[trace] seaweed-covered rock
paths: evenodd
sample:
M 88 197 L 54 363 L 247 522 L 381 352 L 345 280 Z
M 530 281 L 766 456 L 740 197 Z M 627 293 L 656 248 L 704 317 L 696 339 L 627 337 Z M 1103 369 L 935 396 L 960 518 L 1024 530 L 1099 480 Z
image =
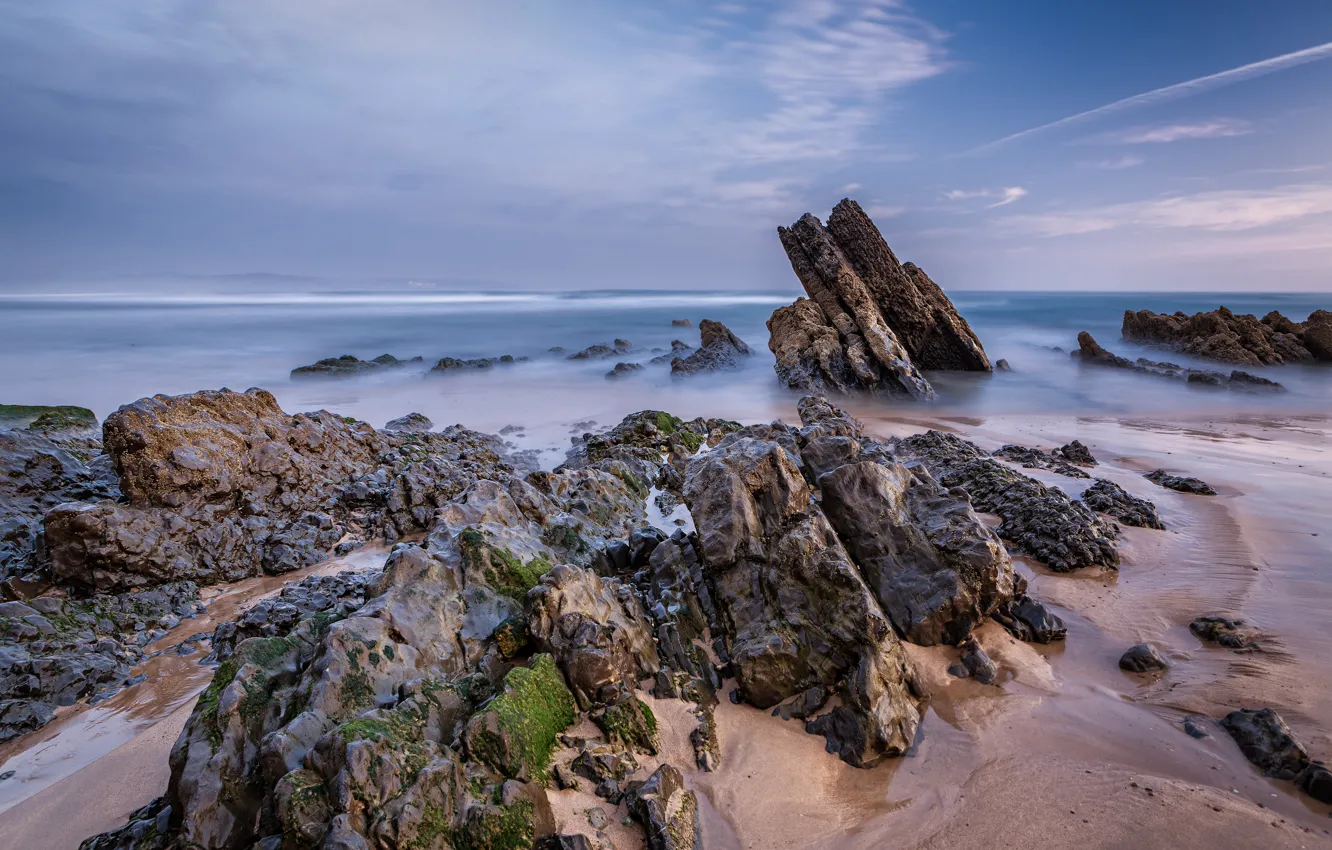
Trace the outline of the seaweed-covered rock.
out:
M 1249 650 L 1259 648 L 1250 631 L 1246 629 L 1244 621 L 1218 616 L 1199 616 L 1189 623 L 1190 631 L 1201 640 L 1217 644 L 1224 647 L 1237 650 Z
M 593 571 L 563 564 L 549 571 L 528 595 L 529 630 L 543 651 L 550 652 L 561 667 L 581 707 L 614 703 L 624 694 L 633 690 L 639 680 L 653 676 L 660 667 L 652 627 L 636 595 L 630 587 L 613 578 L 601 578 Z
M 744 358 L 752 356 L 752 350 L 722 323 L 705 319 L 699 323 L 701 346 L 685 357 L 675 357 L 671 362 L 671 374 L 678 376 L 735 369 L 740 367 Z
M 733 434 L 711 452 L 690 462 L 683 492 L 696 524 L 705 567 L 713 584 L 741 697 L 766 709 L 812 686 L 842 684 L 843 705 L 834 710 L 838 717 L 819 728 L 829 738 L 829 748 L 853 765 L 870 766 L 886 756 L 900 754 L 912 745 L 922 712 L 922 693 L 891 625 L 811 495 L 796 458 L 777 443 Z
M 1071 499 L 1059 489 L 1045 485 L 988 457 L 975 445 L 955 435 L 933 430 L 898 441 L 894 449 L 899 455 L 920 460 L 930 468 L 944 487 L 960 487 L 968 494 L 973 505 L 979 510 L 998 514 L 1002 520 L 997 533 L 1020 549 L 1041 560 L 1053 570 L 1062 572 L 1089 566 L 1116 567 L 1119 562 L 1114 528 L 1102 520 L 1087 506 Z
M 844 393 L 852 388 L 930 399 L 934 394 L 921 369 L 990 371 L 991 366 L 977 337 L 938 286 L 917 266 L 899 263 L 873 223 L 856 202 L 845 199 L 835 207 L 825 226 L 808 213 L 789 228 L 779 228 L 779 236 L 796 275 L 811 300 L 778 309 L 769 321 L 769 347 L 776 356 L 778 376 L 791 388 Z
M 1082 499 L 1093 510 L 1110 516 L 1127 525 L 1161 530 L 1165 527 L 1152 502 L 1133 496 L 1118 485 L 1105 479 L 1098 478 L 1083 492 Z
M 686 789 L 682 774 L 670 764 L 662 764 L 644 783 L 629 795 L 628 806 L 631 815 L 642 824 L 646 835 L 647 850 L 702 850 L 701 824 L 695 793 Z
M 463 739 L 469 755 L 484 762 L 505 776 L 530 781 L 544 777 L 560 733 L 575 721 L 576 709 L 573 699 L 550 655 L 537 655 L 528 667 L 513 669 L 504 679 L 503 690 L 469 720 Z
M 1145 474 L 1144 477 L 1162 487 L 1180 492 L 1198 495 L 1216 495 L 1216 490 L 1210 485 L 1198 478 L 1174 475 L 1162 469 L 1158 469 L 1150 473 Z

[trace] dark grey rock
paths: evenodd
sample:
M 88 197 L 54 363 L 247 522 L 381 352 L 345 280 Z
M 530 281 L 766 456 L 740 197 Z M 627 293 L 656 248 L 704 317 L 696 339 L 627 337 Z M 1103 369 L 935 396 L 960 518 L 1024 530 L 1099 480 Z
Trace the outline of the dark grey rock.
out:
M 1148 644 L 1137 644 L 1126 651 L 1120 658 L 1118 663 L 1120 668 L 1126 671 L 1137 673 L 1146 673 L 1164 671 L 1170 666 L 1154 647 Z

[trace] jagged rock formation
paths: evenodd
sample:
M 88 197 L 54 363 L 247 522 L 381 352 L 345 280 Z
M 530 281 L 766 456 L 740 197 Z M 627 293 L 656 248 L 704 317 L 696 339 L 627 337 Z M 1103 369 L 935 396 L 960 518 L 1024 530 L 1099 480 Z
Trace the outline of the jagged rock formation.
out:
M 1006 445 L 993 452 L 993 456 L 1018 464 L 1025 468 L 1036 468 L 1048 470 L 1072 478 L 1090 478 L 1089 474 L 1082 469 L 1066 460 L 1060 453 L 1063 449 L 1057 449 L 1053 452 L 1046 452 L 1039 449 L 1013 445 Z
M 1216 495 L 1216 490 L 1209 484 L 1195 477 L 1181 476 L 1172 474 L 1163 469 L 1158 469 L 1144 475 L 1148 480 L 1162 487 L 1180 492 L 1198 495 Z
M 424 362 L 420 355 L 403 361 L 387 353 L 369 360 L 361 360 L 352 355 L 343 355 L 339 357 L 322 359 L 313 364 L 296 368 L 291 371 L 292 378 L 314 377 L 342 377 Z
M 601 359 L 630 352 L 633 345 L 626 339 L 615 339 L 611 345 L 595 344 L 584 349 L 567 356 L 567 360 Z
M 686 356 L 674 356 L 671 361 L 671 373 L 676 376 L 735 369 L 741 367 L 743 358 L 752 356 L 752 350 L 722 323 L 705 319 L 699 322 L 701 346 Z
M 1191 316 L 1182 312 L 1159 314 L 1148 311 L 1125 311 L 1122 327 L 1122 337 L 1133 341 L 1163 345 L 1194 356 L 1242 365 L 1274 365 L 1315 360 L 1332 361 L 1332 313 L 1322 310 L 1313 311 L 1305 322 L 1298 323 L 1274 311 L 1259 319 L 1249 314 L 1236 315 L 1222 305 L 1215 311 L 1197 313 Z
M 1164 526 L 1153 503 L 1145 499 L 1133 496 L 1118 485 L 1105 479 L 1098 478 L 1083 492 L 1082 499 L 1093 510 L 1110 516 L 1127 525 L 1162 530 Z
M 609 380 L 616 380 L 636 373 L 640 371 L 645 367 L 638 363 L 621 362 L 616 364 L 613 369 L 606 373 L 605 378 Z
M 857 203 L 846 198 L 835 207 L 825 226 L 808 213 L 789 228 L 779 228 L 779 235 L 795 272 L 810 300 L 798 299 L 793 305 L 777 310 L 767 324 L 779 378 L 790 388 L 844 393 L 856 390 L 880 391 L 923 399 L 933 398 L 933 390 L 920 370 L 991 371 L 991 365 L 977 337 L 941 290 L 919 267 L 899 263 L 875 226 Z
M 118 475 L 123 500 L 62 504 L 47 513 L 44 528 L 54 578 L 79 590 L 120 590 L 182 579 L 204 582 L 235 580 L 263 572 L 281 573 L 320 561 L 344 535 L 395 537 L 426 528 L 437 506 L 454 497 L 480 476 L 507 476 L 512 470 L 501 458 L 498 440 L 459 427 L 432 434 L 378 432 L 369 426 L 325 412 L 286 415 L 266 390 L 237 393 L 225 390 L 139 400 L 109 416 L 104 425 L 106 451 Z
M 962 487 L 977 509 L 1000 515 L 1002 522 L 998 529 L 999 536 L 1042 561 L 1053 570 L 1063 572 L 1089 566 L 1117 567 L 1120 558 L 1115 547 L 1116 529 L 1097 516 L 1087 505 L 1071 499 L 1059 489 L 1045 485 L 994 460 L 973 444 L 955 435 L 933 430 L 898 441 L 894 450 L 900 455 L 920 460 L 930 468 L 945 487 Z
M 1133 361 L 1108 351 L 1099 345 L 1087 331 L 1078 334 L 1079 350 L 1070 354 L 1085 364 L 1118 368 L 1158 377 L 1185 381 L 1189 386 L 1214 387 L 1245 391 L 1260 390 L 1284 390 L 1280 383 L 1235 369 L 1228 374 L 1209 370 L 1195 369 L 1168 362 L 1159 362 L 1141 358 Z

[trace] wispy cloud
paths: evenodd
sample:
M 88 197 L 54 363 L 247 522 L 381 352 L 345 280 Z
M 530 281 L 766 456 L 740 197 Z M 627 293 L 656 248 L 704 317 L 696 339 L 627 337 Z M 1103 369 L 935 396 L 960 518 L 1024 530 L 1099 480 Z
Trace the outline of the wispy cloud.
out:
M 1140 107 L 1184 98 L 1254 78 L 1312 62 L 1332 58 L 1332 41 L 1323 44 L 1156 89 L 1128 97 L 1009 135 L 967 151 L 968 154 L 983 153 L 1020 139 L 1096 118 Z
M 1251 122 L 1234 118 L 1220 118 L 1189 123 L 1174 123 L 1150 126 L 1140 126 L 1093 136 L 1087 141 L 1117 144 L 1160 144 L 1191 140 L 1222 138 L 1249 135 L 1254 132 Z
M 1225 190 L 1163 197 L 1141 201 L 1070 210 L 1062 212 L 1011 216 L 1004 220 L 1003 227 L 1031 235 L 1046 237 L 1066 236 L 1132 228 L 1193 230 L 1216 232 L 1241 232 L 1332 216 L 1332 183 L 1291 185 L 1259 190 Z
M 993 203 L 988 204 L 985 208 L 992 209 L 1013 203 L 1028 195 L 1028 190 L 1020 186 L 1013 186 L 997 190 L 991 189 L 969 190 L 956 189 L 944 192 L 944 198 L 950 201 L 962 201 L 982 199 L 998 199 Z
M 1078 162 L 1079 167 L 1101 170 L 1121 170 L 1136 167 L 1145 163 L 1145 158 L 1131 155 L 1125 155 L 1115 159 Z

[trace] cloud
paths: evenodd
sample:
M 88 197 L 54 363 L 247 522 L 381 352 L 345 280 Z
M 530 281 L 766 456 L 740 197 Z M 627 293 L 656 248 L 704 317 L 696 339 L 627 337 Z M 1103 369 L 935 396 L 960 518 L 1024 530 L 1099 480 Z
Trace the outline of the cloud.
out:
M 872 204 L 865 208 L 866 213 L 873 218 L 878 218 L 883 219 L 896 217 L 906 212 L 907 208 L 900 205 Z
M 1071 210 L 1063 212 L 1009 216 L 1003 223 L 1005 229 L 1042 237 L 1057 237 L 1126 229 L 1190 230 L 1223 233 L 1248 231 L 1332 217 L 1332 183 L 1291 185 L 1259 190 L 1222 190 L 1164 197 L 1141 201 Z
M 1251 124 L 1243 119 L 1222 118 L 1192 123 L 1177 123 L 1152 126 L 1141 126 L 1094 136 L 1089 141 L 1123 144 L 1161 144 L 1187 140 L 1222 138 L 1248 135 L 1254 132 Z
M 1145 158 L 1129 155 L 1125 155 L 1116 159 L 1078 162 L 1079 167 L 1101 170 L 1121 170 L 1136 167 L 1145 163 Z
M 978 190 L 965 190 L 955 189 L 944 193 L 944 198 L 951 201 L 961 201 L 979 199 L 997 199 L 995 203 L 990 204 L 985 207 L 991 209 L 1013 203 L 1028 195 L 1028 190 L 1020 186 L 1002 188 L 1001 190 L 984 189 Z
M 1104 105 L 1021 131 L 971 149 L 967 154 L 975 154 L 989 151 L 1017 140 L 1088 120 L 1144 106 L 1176 100 L 1308 63 L 1332 58 L 1332 41 L 1302 50 L 1289 53 L 1127 97 Z

